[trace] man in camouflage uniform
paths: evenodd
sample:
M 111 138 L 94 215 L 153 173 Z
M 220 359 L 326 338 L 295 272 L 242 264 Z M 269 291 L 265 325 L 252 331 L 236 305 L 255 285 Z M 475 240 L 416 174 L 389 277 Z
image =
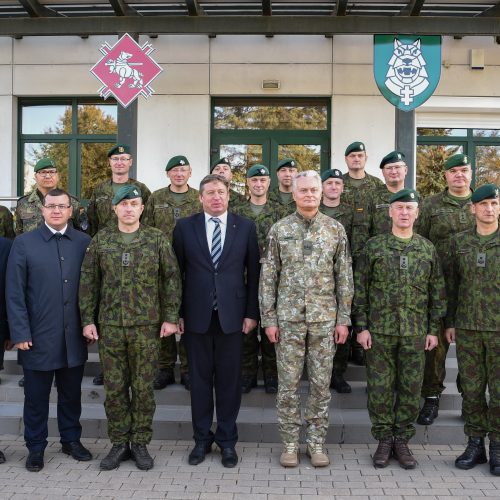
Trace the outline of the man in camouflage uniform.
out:
M 198 191 L 187 184 L 192 173 L 188 159 L 184 156 L 179 155 L 171 158 L 166 165 L 166 174 L 170 181 L 170 185 L 154 192 L 149 198 L 145 206 L 142 222 L 147 225 L 160 229 L 171 243 L 175 225 L 178 219 L 192 215 L 201 210 Z M 179 349 L 181 383 L 188 391 L 190 387 L 187 357 L 182 336 L 180 341 L 178 351 L 175 334 L 161 339 L 158 369 L 153 388 L 157 390 L 163 389 L 168 385 L 175 383 L 174 370 Z
M 0 206 L 0 236 L 11 239 L 15 238 L 15 233 L 14 229 L 13 218 L 11 211 L 7 208 L 3 206 Z
M 345 229 L 350 246 L 352 255 L 354 255 L 354 250 L 351 243 L 352 241 L 353 208 L 341 201 L 341 195 L 343 191 L 344 183 L 341 171 L 337 169 L 331 169 L 321 173 L 323 195 L 320 207 L 320 212 L 340 222 Z M 330 387 L 339 393 L 351 393 L 351 386 L 344 380 L 344 374 L 347 368 L 350 348 L 350 339 L 351 331 L 346 342 L 337 346 L 333 362 L 333 367 Z
M 133 163 L 133 158 L 130 151 L 130 146 L 123 144 L 119 144 L 114 146 L 108 151 L 107 155 L 111 171 L 111 179 L 103 182 L 94 187 L 92 192 L 87 211 L 89 228 L 89 233 L 92 237 L 101 229 L 111 222 L 116 223 L 116 216 L 112 206 L 112 200 L 119 189 L 125 185 L 135 185 L 141 191 L 143 202 L 146 203 L 149 197 L 150 193 L 149 189 L 142 183 L 129 177 L 129 171 Z M 99 374 L 93 378 L 93 385 L 103 385 L 103 374 L 101 369 Z
M 154 463 L 146 447 L 152 436 L 152 424 L 155 407 L 153 384 L 157 366 L 160 337 L 176 334 L 181 295 L 180 276 L 176 259 L 169 242 L 160 230 L 139 224 L 139 220 L 144 208 L 139 188 L 130 184 L 120 188 L 112 201 L 118 222 L 99 231 L 90 244 L 82 266 L 79 295 L 84 336 L 91 342 L 99 340 L 100 357 L 103 365 L 106 399 L 104 404 L 108 423 L 108 435 L 113 446 L 108 454 L 100 463 L 101 470 L 110 470 L 118 467 L 121 461 L 132 457 L 140 470 L 152 469 Z
M 49 158 L 41 158 L 35 165 L 34 169 L 36 185 L 32 192 L 18 200 L 15 212 L 16 216 L 15 231 L 17 235 L 36 229 L 39 224 L 43 221 L 42 210 L 44 196 L 51 190 L 58 187 L 59 179 L 59 175 L 55 163 Z M 79 201 L 75 197 L 71 196 L 70 201 L 72 208 L 72 215 L 71 220 L 75 228 L 86 232 L 88 228 L 87 218 Z
M 353 292 L 352 268 L 348 242 L 345 230 L 339 222 L 319 212 L 321 196 L 321 178 L 315 171 L 307 171 L 297 174 L 293 182 L 293 194 L 298 211 L 276 223 L 269 232 L 267 252 L 262 261 L 259 291 L 261 322 L 270 341 L 276 344 L 279 385 L 277 400 L 278 427 L 285 448 L 279 459 L 283 467 L 295 467 L 298 463 L 298 452 L 301 420 L 299 386 L 305 359 L 309 378 L 309 394 L 305 410 L 307 453 L 314 467 L 329 465 L 329 459 L 323 448 L 329 424 L 330 383 L 335 345 L 344 343 L 347 338 Z
M 278 187 L 270 191 L 269 196 L 269 201 L 276 204 L 280 205 L 284 210 L 287 215 L 293 214 L 296 209 L 295 201 L 292 195 L 292 181 L 298 170 L 298 164 L 293 158 L 285 158 L 278 163 L 276 171 L 278 182 Z
M 404 189 L 393 195 L 390 200 L 389 215 L 392 221 L 392 231 L 388 234 L 381 234 L 370 239 L 358 259 L 355 270 L 355 294 L 353 310 L 354 323 L 358 341 L 367 352 L 368 409 L 372 425 L 372 435 L 380 442 L 372 460 L 375 467 L 386 467 L 393 452 L 403 469 L 411 469 L 417 465 L 408 448 L 408 441 L 415 433 L 414 421 L 418 414 L 419 404 L 419 390 L 421 386 L 425 359 L 424 350 L 432 350 L 437 345 L 440 322 L 445 313 L 445 286 L 437 253 L 434 247 L 428 240 L 413 232 L 413 226 L 418 214 L 418 195 L 414 190 Z
M 353 226 L 351 242 L 353 263 L 355 264 L 357 256 L 356 251 L 362 249 L 368 238 L 369 228 L 369 222 L 367 205 L 369 193 L 379 186 L 383 185 L 382 180 L 365 172 L 366 163 L 368 158 L 365 144 L 360 141 L 355 141 L 347 146 L 345 152 L 345 162 L 349 171 L 343 175 L 344 183 L 343 201 L 353 207 Z M 355 334 L 351 340 L 351 361 L 358 365 L 365 365 L 365 360 L 364 349 L 357 343 Z
M 232 169 L 229 159 L 224 157 L 215 161 L 212 165 L 210 170 L 210 174 L 218 175 L 224 178 L 227 182 L 232 183 L 233 176 Z M 238 206 L 241 203 L 246 203 L 247 200 L 246 197 L 233 189 L 230 189 L 229 210 L 234 211 L 234 208 Z
M 269 170 L 264 165 L 256 164 L 249 168 L 247 172 L 247 184 L 250 194 L 250 199 L 244 203 L 237 204 L 232 211 L 237 214 L 254 221 L 256 226 L 260 255 L 264 257 L 267 241 L 267 236 L 273 224 L 286 215 L 281 206 L 266 200 L 270 184 L 270 177 Z M 276 361 L 276 355 L 274 344 L 270 343 L 268 338 L 259 326 L 243 338 L 242 383 L 242 393 L 248 393 L 252 388 L 257 386 L 257 378 L 259 343 L 262 356 L 262 368 L 266 393 L 275 394 L 278 388 Z
M 500 211 L 499 188 L 493 184 L 486 184 L 477 189 L 471 196 L 472 208 L 477 226 L 452 237 L 449 256 L 443 265 L 447 284 L 448 308 L 445 322 L 447 342 L 456 342 L 458 365 L 463 393 L 463 411 L 465 419 L 464 431 L 468 438 L 468 445 L 464 453 L 455 460 L 456 468 L 468 469 L 487 461 L 484 440 L 487 434 L 489 438 L 490 472 L 495 475 L 500 475 L 500 248 L 499 217 Z M 489 403 L 486 399 L 486 386 L 489 393 Z
M 474 217 L 471 212 L 471 199 L 472 192 L 470 188 L 472 176 L 472 170 L 468 157 L 463 154 L 456 154 L 449 157 L 444 164 L 445 175 L 447 187 L 444 191 L 424 200 L 416 226 L 416 231 L 434 244 L 442 265 L 449 255 L 450 240 L 454 234 L 474 227 Z M 440 396 L 444 389 L 446 355 L 449 348 L 449 344 L 444 333 L 444 329 L 440 330 L 439 343 L 436 349 L 426 353 L 426 359 L 423 384 L 421 394 L 425 401 L 417 419 L 417 423 L 423 425 L 431 425 L 438 414 Z

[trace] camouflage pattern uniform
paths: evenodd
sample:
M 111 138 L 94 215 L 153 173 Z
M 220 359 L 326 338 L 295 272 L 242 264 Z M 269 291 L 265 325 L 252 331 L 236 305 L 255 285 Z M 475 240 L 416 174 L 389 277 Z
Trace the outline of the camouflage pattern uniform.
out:
M 95 186 L 92 192 L 87 211 L 89 226 L 89 234 L 93 236 L 112 220 L 116 223 L 117 219 L 112 207 L 112 200 L 114 196 L 113 183 L 111 178 Z M 133 184 L 140 188 L 144 205 L 146 205 L 148 199 L 151 193 L 149 189 L 142 183 L 136 180 L 129 178 L 126 184 Z
M 296 206 L 295 202 L 291 196 L 289 203 L 284 203 L 280 195 L 279 188 L 277 187 L 269 191 L 268 196 L 268 201 L 280 206 L 282 210 L 285 215 L 289 215 L 293 214 L 296 210 Z
M 306 404 L 305 417 L 307 426 L 306 441 L 310 444 L 324 443 L 329 423 L 330 382 L 335 348 L 333 333 L 336 324 L 350 326 L 350 313 L 353 293 L 352 264 L 345 230 L 337 221 L 319 212 L 313 219 L 308 220 L 297 212 L 277 222 L 270 230 L 266 255 L 262 260 L 259 294 L 262 327 L 278 326 L 280 330 L 280 340 L 276 346 L 279 384 L 277 399 L 278 428 L 283 442 L 298 444 L 301 425 L 299 386 L 305 359 L 309 378 L 309 396 Z
M 161 230 L 166 236 L 169 242 L 172 242 L 173 233 L 175 225 L 178 219 L 192 215 L 201 211 L 201 207 L 198 191 L 190 187 L 181 201 L 174 195 L 169 187 L 165 187 L 152 193 L 147 202 L 145 208 L 142 218 L 142 223 Z M 163 369 L 174 370 L 177 359 L 177 355 L 179 354 L 181 374 L 188 375 L 188 360 L 182 336 L 177 350 L 176 336 L 174 335 L 160 339 L 160 350 L 158 368 Z
M 262 367 L 264 379 L 273 378 L 277 378 L 276 353 L 274 345 L 270 343 L 264 331 L 258 325 L 253 331 L 243 337 L 243 345 L 242 376 L 256 378 L 258 367 L 259 337 L 260 333 L 260 346 L 262 358 Z M 274 223 L 275 223 L 286 215 L 285 210 L 280 206 L 271 202 L 267 202 L 262 211 L 257 216 L 252 210 L 251 203 L 248 199 L 245 204 L 241 203 L 234 206 L 233 212 L 255 222 L 259 247 L 260 256 L 264 256 L 266 252 L 267 237 L 270 230 Z
M 319 210 L 322 213 L 340 222 L 344 227 L 350 246 L 353 261 L 356 250 L 352 246 L 352 231 L 354 212 L 353 207 L 345 203 L 341 202 L 339 206 L 335 207 L 328 207 L 321 203 Z M 336 351 L 333 361 L 333 373 L 340 374 L 345 374 L 347 368 L 350 349 L 350 338 L 348 338 L 344 344 L 337 345 Z M 349 335 L 352 334 L 350 330 Z
M 375 236 L 381 234 L 387 234 L 392 232 L 392 221 L 389 215 L 389 201 L 394 192 L 389 191 L 386 185 L 376 187 L 369 195 L 368 200 L 369 228 L 368 233 L 369 237 Z
M 500 233 L 498 229 L 491 237 L 480 237 L 474 228 L 452 237 L 449 255 L 443 265 L 447 284 L 448 308 L 445 324 L 445 328 L 455 328 L 458 364 L 463 392 L 463 411 L 465 419 L 465 435 L 472 437 L 485 437 L 488 433 L 490 441 L 500 442 Z M 487 404 L 485 395 L 486 385 L 489 392 L 489 404 Z
M 25 196 L 21 197 L 18 201 L 15 212 L 15 229 L 16 235 L 22 234 L 36 229 L 43 220 L 42 212 L 43 200 L 43 195 L 36 187 L 31 193 Z M 70 195 L 70 200 L 73 211 L 71 221 L 76 229 L 87 232 L 88 228 L 88 219 L 78 199 Z
M 470 199 L 462 204 L 450 197 L 447 189 L 442 192 L 428 198 L 422 202 L 419 215 L 415 227 L 416 232 L 427 238 L 435 245 L 441 264 L 448 258 L 451 237 L 455 234 L 475 226 L 475 219 L 470 210 L 471 204 Z M 444 391 L 445 369 L 446 356 L 449 348 L 443 329 L 441 329 L 438 346 L 430 352 L 426 352 L 426 357 L 424 377 L 421 393 L 422 397 L 438 396 Z
M 407 440 L 415 434 L 414 422 L 419 412 L 419 392 L 422 382 L 425 358 L 424 351 L 426 335 L 439 335 L 440 321 L 446 311 L 445 284 L 436 250 L 428 240 L 415 233 L 408 243 L 398 239 L 392 234 L 381 234 L 370 239 L 357 262 L 355 272 L 355 294 L 353 310 L 354 323 L 356 327 L 369 330 L 372 337 L 372 347 L 367 352 L 368 409 L 372 424 L 372 435 L 379 441 L 391 436 Z M 394 404 L 394 394 L 397 390 L 396 404 Z
M 160 327 L 163 321 L 177 323 L 181 296 L 181 281 L 176 259 L 169 242 L 159 230 L 141 225 L 134 239 L 129 244 L 125 244 L 117 226 L 109 226 L 98 232 L 90 244 L 82 266 L 79 295 L 82 325 L 98 324 L 100 358 L 103 366 L 106 396 L 105 407 L 108 424 L 108 435 L 113 444 L 133 443 L 148 444 L 152 436 L 152 424 L 155 407 L 153 384 L 157 368 Z M 129 398 L 129 387 L 133 396 Z
M 3 206 L 0 206 L 0 236 L 7 237 L 5 238 L 13 239 L 15 236 L 13 218 L 11 211 L 7 208 Z
M 232 189 L 230 189 L 229 210 L 230 211 L 235 212 L 235 209 L 241 204 L 246 204 L 247 202 L 247 198 L 243 195 L 236 191 Z

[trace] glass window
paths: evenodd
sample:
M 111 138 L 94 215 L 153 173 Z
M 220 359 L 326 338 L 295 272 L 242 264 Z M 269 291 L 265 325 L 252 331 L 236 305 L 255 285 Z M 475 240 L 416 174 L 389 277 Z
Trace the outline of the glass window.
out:
M 21 117 L 22 126 L 21 128 L 22 134 L 71 134 L 72 109 L 71 105 L 61 104 L 42 105 L 36 104 L 31 105 L 23 105 Z
M 467 129 L 440 128 L 418 128 L 418 133 L 417 131 L 418 136 L 438 136 L 459 137 L 467 137 Z
M 285 158 L 292 158 L 296 160 L 298 164 L 298 171 L 309 170 L 314 170 L 320 173 L 321 151 L 321 145 L 289 144 L 285 145 L 281 144 L 278 147 L 278 161 L 279 161 Z
M 500 129 L 474 129 L 473 132 L 474 137 L 494 137 L 492 138 L 500 137 Z
M 78 104 L 78 134 L 117 134 L 117 108 L 115 104 L 102 104 L 91 103 L 87 104 Z
M 499 186 L 500 182 L 500 144 L 498 145 L 482 145 L 476 146 L 476 156 L 475 179 L 475 185 L 479 186 L 486 183 L 493 183 Z

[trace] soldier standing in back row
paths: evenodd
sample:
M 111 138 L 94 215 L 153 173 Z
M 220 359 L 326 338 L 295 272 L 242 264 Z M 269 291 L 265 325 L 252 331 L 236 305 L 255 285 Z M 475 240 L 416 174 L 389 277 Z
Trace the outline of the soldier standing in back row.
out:
M 321 176 L 323 195 L 320 207 L 320 212 L 340 222 L 345 229 L 349 243 L 351 247 L 351 255 L 355 254 L 351 243 L 352 239 L 353 208 L 341 201 L 341 195 L 343 191 L 344 183 L 341 171 L 337 169 L 332 169 L 323 172 Z M 350 348 L 350 332 L 346 342 L 337 346 L 333 362 L 333 367 L 330 387 L 339 393 L 351 393 L 351 386 L 344 380 L 344 374 L 347 368 Z
M 87 211 L 89 227 L 89 234 L 93 236 L 110 222 L 116 223 L 116 216 L 112 206 L 112 200 L 119 189 L 125 185 L 135 185 L 141 191 L 143 202 L 146 203 L 150 193 L 149 189 L 145 185 L 138 181 L 129 177 L 129 172 L 133 162 L 133 158 L 128 145 L 123 144 L 119 144 L 112 147 L 107 154 L 112 175 L 110 179 L 95 186 L 92 192 Z M 101 370 L 99 374 L 93 378 L 93 385 L 103 385 L 103 375 Z
M 222 176 L 231 185 L 233 177 L 232 168 L 228 158 L 224 157 L 215 161 L 212 166 L 210 170 L 210 174 Z M 247 200 L 245 196 L 231 188 L 230 191 L 229 208 L 232 212 L 240 203 L 246 203 Z
M 234 208 L 234 213 L 254 221 L 256 226 L 259 249 L 261 258 L 265 255 L 268 234 L 273 224 L 286 215 L 285 211 L 280 205 L 266 200 L 270 184 L 270 177 L 269 170 L 264 165 L 256 164 L 249 168 L 247 172 L 247 183 L 251 197 L 247 202 L 238 204 Z M 258 324 L 256 328 L 244 337 L 243 344 L 242 375 L 242 393 L 248 393 L 252 388 L 257 386 L 258 355 L 259 349 L 259 335 L 260 337 L 260 348 L 262 356 L 262 368 L 266 393 L 275 394 L 278 389 L 278 383 L 276 363 L 276 353 L 274 347 Z
M 269 192 L 269 201 L 279 205 L 284 209 L 287 215 L 294 213 L 296 209 L 296 205 L 292 195 L 292 181 L 298 171 L 298 164 L 293 158 L 286 158 L 278 163 L 276 174 L 278 181 L 278 186 Z
M 359 342 L 367 352 L 367 371 L 368 409 L 372 425 L 372 435 L 380 442 L 372 460 L 375 467 L 387 467 L 392 453 L 404 469 L 413 469 L 417 465 L 408 448 L 408 441 L 415 433 L 414 421 L 418 414 L 419 404 L 419 390 L 422 382 L 425 359 L 424 350 L 431 350 L 437 345 L 441 319 L 446 312 L 445 285 L 437 253 L 434 247 L 428 240 L 413 232 L 413 226 L 418 214 L 418 195 L 414 190 L 403 189 L 390 198 L 389 215 L 392 221 L 392 231 L 388 234 L 381 234 L 370 239 L 357 262 L 355 270 L 355 293 L 353 311 L 355 331 Z
M 484 439 L 488 434 L 489 440 L 490 470 L 493 475 L 500 475 L 500 248 L 499 217 L 500 211 L 499 188 L 493 184 L 485 184 L 472 193 L 472 210 L 477 226 L 452 237 L 449 257 L 443 265 L 447 284 L 448 308 L 445 322 L 447 342 L 456 342 L 458 365 L 463 393 L 463 412 L 465 419 L 464 431 L 468 438 L 468 445 L 464 453 L 456 459 L 455 464 L 458 469 L 468 469 L 487 461 Z M 488 404 L 486 398 L 486 386 L 489 393 Z
M 13 218 L 11 211 L 7 208 L 3 206 L 0 206 L 0 237 L 3 237 L 11 239 L 15 237 Z
M 172 242 L 174 227 L 179 219 L 192 215 L 201 211 L 201 205 L 199 199 L 199 192 L 187 184 L 192 173 L 188 159 L 184 156 L 179 155 L 171 158 L 166 165 L 166 174 L 170 181 L 170 185 L 156 191 L 150 196 L 146 205 L 142 219 L 142 223 L 161 230 L 166 236 L 169 242 Z M 163 389 L 168 385 L 175 383 L 174 369 L 179 353 L 180 365 L 180 381 L 188 391 L 190 386 L 187 357 L 182 336 L 180 341 L 178 351 L 175 334 L 161 339 L 158 369 L 153 388 L 157 390 Z
M 160 230 L 140 224 L 139 220 L 144 208 L 139 188 L 133 185 L 126 185 L 119 189 L 112 201 L 118 224 L 110 224 L 96 234 L 89 247 L 82 266 L 79 293 L 83 334 L 91 343 L 99 339 L 99 350 L 103 368 L 106 399 L 104 403 L 108 425 L 108 435 L 113 446 L 108 454 L 100 463 L 101 470 L 117 469 L 121 461 L 132 458 L 140 470 L 152 469 L 154 463 L 146 447 L 152 437 L 152 425 L 155 408 L 155 401 L 153 385 L 157 367 L 159 348 L 159 338 L 176 334 L 181 296 L 181 284 L 177 261 L 169 241 Z
M 428 198 L 422 204 L 420 215 L 416 225 L 416 232 L 430 240 L 435 246 L 442 265 L 449 255 L 450 241 L 454 234 L 474 227 L 474 217 L 471 212 L 471 198 L 472 192 L 470 188 L 472 176 L 472 170 L 468 157 L 463 154 L 456 154 L 449 157 L 444 164 L 445 175 L 447 187 L 444 191 Z M 445 369 L 446 356 L 449 348 L 443 329 L 441 329 L 437 348 L 427 353 L 421 395 L 425 400 L 416 422 L 421 425 L 431 425 L 438 414 L 440 396 L 444 389 Z

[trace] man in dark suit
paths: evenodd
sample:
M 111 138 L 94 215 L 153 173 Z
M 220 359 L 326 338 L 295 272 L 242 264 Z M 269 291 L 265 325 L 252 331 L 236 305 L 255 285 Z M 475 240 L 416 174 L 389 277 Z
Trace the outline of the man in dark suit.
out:
M 195 445 L 189 456 L 189 464 L 194 465 L 200 464 L 211 449 L 213 441 L 221 448 L 222 464 L 226 467 L 234 467 L 239 460 L 234 447 L 238 438 L 236 423 L 241 401 L 241 366 L 243 335 L 249 333 L 256 325 L 259 317 L 258 302 L 259 255 L 255 225 L 252 221 L 228 212 L 229 186 L 225 179 L 216 175 L 208 175 L 200 183 L 200 196 L 203 212 L 178 221 L 174 231 L 173 245 L 178 259 L 183 282 L 183 299 L 179 332 L 184 332 L 190 371 L 192 417 Z M 217 426 L 215 434 L 211 431 L 214 409 L 213 392 L 215 387 Z
M 0 237 L 0 369 L 3 369 L 3 361 L 4 349 L 5 347 L 9 348 L 10 340 L 6 309 L 5 294 L 5 282 L 6 268 L 9 254 L 12 243 L 12 241 L 4 237 Z M 0 451 L 0 464 L 5 462 L 5 455 Z
M 54 188 L 45 195 L 42 210 L 44 220 L 36 230 L 22 234 L 14 240 L 7 265 L 6 301 L 11 340 L 20 352 L 20 362 L 23 367 L 25 381 L 24 422 L 26 443 L 29 453 L 26 463 L 27 470 L 37 472 L 44 467 L 44 450 L 47 445 L 49 400 L 52 383 L 55 375 L 58 395 L 57 415 L 63 453 L 70 455 L 77 460 L 90 461 L 93 455 L 80 443 L 81 427 L 79 420 L 81 413 L 81 384 L 85 362 L 87 358 L 87 347 L 83 336 L 78 305 L 78 290 L 81 264 L 90 240 L 89 236 L 75 229 L 68 222 L 72 215 L 71 201 L 68 192 Z

